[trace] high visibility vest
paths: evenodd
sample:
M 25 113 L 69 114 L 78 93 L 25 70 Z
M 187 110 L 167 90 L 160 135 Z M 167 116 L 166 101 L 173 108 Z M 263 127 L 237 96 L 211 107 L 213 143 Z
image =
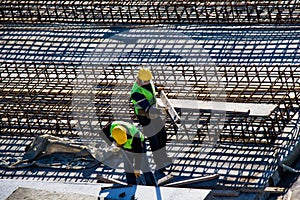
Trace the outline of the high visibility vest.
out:
M 154 105 L 156 104 L 155 89 L 154 85 L 151 81 L 150 83 L 152 88 L 153 93 L 148 90 L 140 86 L 135 82 L 133 86 L 131 92 L 131 96 L 134 93 L 139 93 L 145 96 L 146 100 L 149 102 L 150 106 Z M 142 109 L 142 107 L 138 105 L 138 103 L 134 100 L 133 99 L 131 100 L 134 106 L 134 110 L 137 115 L 139 109 Z
M 119 125 L 120 125 L 126 128 L 127 132 L 128 133 L 126 134 L 131 136 L 131 138 L 127 139 L 127 141 L 122 146 L 123 148 L 128 149 L 132 149 L 132 146 L 133 138 L 136 137 L 140 138 L 143 143 L 144 141 L 144 136 L 135 125 L 131 124 L 127 122 L 121 121 L 116 121 L 112 122 L 110 130 L 110 135 L 112 138 L 112 132 L 113 128 Z M 137 134 L 139 135 L 136 135 Z

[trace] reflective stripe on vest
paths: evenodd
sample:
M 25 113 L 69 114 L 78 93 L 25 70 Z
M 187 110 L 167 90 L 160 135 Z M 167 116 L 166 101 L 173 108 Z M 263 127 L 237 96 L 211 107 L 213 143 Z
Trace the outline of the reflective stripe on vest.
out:
M 126 143 L 122 145 L 123 148 L 128 149 L 132 149 L 132 146 L 133 138 L 136 137 L 140 138 L 143 143 L 144 139 L 144 135 L 137 129 L 137 127 L 129 123 L 122 121 L 115 121 L 111 124 L 110 133 L 111 138 L 112 136 L 112 132 L 113 128 L 119 125 L 120 125 L 126 128 L 127 134 L 128 135 L 132 136 L 131 137 L 130 139 L 127 139 Z M 138 136 L 134 136 L 137 134 L 139 134 Z
M 155 88 L 153 82 L 150 82 L 153 93 L 148 90 L 140 86 L 135 82 L 133 86 L 131 92 L 131 96 L 134 93 L 139 93 L 145 96 L 146 100 L 148 101 L 150 106 L 156 104 L 155 92 Z M 131 100 L 134 106 L 134 110 L 137 115 L 139 109 L 142 109 L 142 107 L 138 105 L 138 103 L 134 100 L 133 99 Z

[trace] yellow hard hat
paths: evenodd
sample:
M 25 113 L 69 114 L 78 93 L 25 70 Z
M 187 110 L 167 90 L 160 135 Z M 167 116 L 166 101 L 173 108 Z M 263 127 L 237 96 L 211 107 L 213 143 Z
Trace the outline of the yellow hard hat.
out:
M 138 78 L 143 81 L 148 81 L 152 79 L 152 74 L 150 70 L 145 68 L 141 68 L 138 73 Z
M 123 144 L 127 141 L 126 128 L 122 126 L 118 125 L 119 126 L 115 126 L 112 130 L 112 136 L 117 143 L 118 145 L 122 145 Z

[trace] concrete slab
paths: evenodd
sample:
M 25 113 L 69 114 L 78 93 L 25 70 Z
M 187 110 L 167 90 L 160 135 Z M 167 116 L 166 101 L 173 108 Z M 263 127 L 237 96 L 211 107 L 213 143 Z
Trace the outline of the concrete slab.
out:
M 78 194 L 74 193 L 66 193 L 58 192 L 54 191 L 52 192 L 45 190 L 39 190 L 30 188 L 26 188 L 20 187 L 11 194 L 6 200 L 25 200 L 23 199 L 32 200 L 41 200 L 39 199 L 48 200 L 60 199 L 65 200 L 75 200 L 73 199 L 80 200 L 95 200 L 98 198 L 97 197 L 89 195 Z
M 44 190 L 49 192 L 68 193 L 73 193 L 92 196 L 98 197 L 101 186 L 106 186 L 110 184 L 100 184 L 82 183 L 78 183 L 56 182 L 37 181 L 27 180 L 5 179 L 0 179 L 0 199 L 7 199 L 15 190 L 16 192 L 18 188 L 24 188 L 40 190 Z M 39 198 L 42 199 L 44 198 Z
M 100 193 L 100 198 L 108 199 L 113 200 L 129 200 L 133 199 L 152 200 L 156 200 L 154 199 L 161 200 L 177 200 L 188 199 L 193 200 L 191 199 L 203 200 L 208 196 L 211 190 L 201 189 L 180 188 L 166 187 L 160 187 L 142 186 L 138 186 L 126 187 L 122 188 L 118 188 L 106 190 L 102 190 Z
M 114 186 L 111 184 L 106 184 L 100 183 L 96 184 L 88 183 L 78 183 L 56 182 L 32 181 L 4 179 L 0 179 L 0 199 L 30 199 L 34 200 L 45 199 L 89 199 L 108 199 L 112 200 L 116 199 L 121 200 L 130 200 L 134 197 L 133 199 L 152 200 L 156 199 L 159 200 L 195 199 L 200 200 L 205 199 L 209 194 L 211 190 L 201 189 L 180 188 L 168 187 L 160 187 L 142 186 L 142 185 L 127 187 L 108 189 L 100 189 L 102 188 Z

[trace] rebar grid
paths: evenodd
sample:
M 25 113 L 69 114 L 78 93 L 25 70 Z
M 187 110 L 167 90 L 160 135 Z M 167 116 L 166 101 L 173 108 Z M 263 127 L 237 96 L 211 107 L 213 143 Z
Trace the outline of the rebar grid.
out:
M 87 94 L 91 92 L 95 95 L 94 104 L 96 109 L 89 112 L 95 112 L 100 122 L 105 123 L 118 115 L 127 120 L 135 118 L 129 106 L 128 96 L 135 77 L 136 70 L 142 65 L 128 64 L 124 65 L 120 64 L 103 66 L 101 69 L 97 68 L 86 69 L 84 73 L 94 75 L 97 86 L 88 92 L 86 87 L 74 87 L 74 80 L 78 79 L 78 73 L 82 67 L 79 63 L 45 63 L 41 64 L 33 63 L 27 64 L 10 62 L 1 64 L 1 129 L 2 133 L 21 134 L 28 134 L 32 135 L 45 133 L 63 135 L 76 134 L 76 129 L 74 125 L 73 112 L 72 98 L 78 94 Z M 212 88 L 207 83 L 214 85 L 214 81 L 223 83 L 225 91 L 225 99 L 230 102 L 239 103 L 253 103 L 274 104 L 278 106 L 266 116 L 250 116 L 246 113 L 227 112 L 225 126 L 220 137 L 220 141 L 229 139 L 233 141 L 241 140 L 245 142 L 259 142 L 263 140 L 267 142 L 274 141 L 299 109 L 300 77 L 299 67 L 291 66 L 284 67 L 276 66 L 269 67 L 239 66 L 217 66 L 218 73 L 222 75 L 219 79 L 211 80 L 202 79 L 202 73 L 211 72 L 209 67 L 195 73 L 195 65 L 170 65 L 160 68 L 156 65 L 151 69 L 156 74 L 161 74 L 156 79 L 158 88 L 164 89 L 169 98 L 182 99 L 192 98 L 194 92 L 196 99 L 203 101 L 211 101 Z M 198 118 L 201 125 L 198 129 L 199 137 L 207 131 L 207 124 L 210 120 L 210 110 L 200 110 Z M 125 109 L 121 110 L 112 105 L 114 97 L 118 99 L 117 104 L 123 103 Z M 175 80 L 176 85 L 167 84 Z M 175 77 L 168 80 L 163 79 L 166 77 Z M 185 90 L 189 86 L 193 91 Z M 169 132 L 173 132 L 171 125 Z M 80 78 L 86 79 L 86 75 Z
M 259 1 L 223 1 L 219 0 L 199 1 L 142 1 L 138 0 L 130 1 L 90 1 L 40 1 L 36 0 L 26 1 L 20 1 L 2 0 L 0 14 L 1 14 L 0 23 L 67 23 L 104 24 L 108 25 L 125 24 L 186 24 L 213 23 L 217 24 L 222 23 L 237 24 L 270 24 L 283 23 L 288 24 L 299 23 L 300 9 L 298 0 L 273 1 L 271 0 Z
M 299 110 L 299 18 L 299 1 L 232 1 L 178 2 L 168 1 L 153 3 L 139 1 L 133 2 L 103 1 L 99 3 L 83 1 L 1 1 L 0 10 L 0 50 L 1 54 L 0 81 L 0 122 L 2 158 L 21 155 L 33 136 L 46 133 L 54 135 L 78 138 L 79 133 L 73 113 L 74 107 L 71 102 L 73 94 L 84 93 L 84 88 L 74 88 L 73 81 L 86 58 L 103 39 L 111 37 L 129 28 L 135 33 L 136 38 L 141 38 L 148 30 L 139 34 L 139 28 L 145 28 L 147 24 L 174 24 L 178 30 L 203 44 L 204 51 L 209 54 L 218 69 L 219 81 L 223 83 L 226 101 L 238 104 L 254 103 L 267 105 L 276 104 L 275 108 L 270 114 L 263 116 L 248 115 L 247 112 L 227 112 L 222 131 L 214 148 L 202 148 L 206 142 L 211 114 L 209 110 L 191 111 L 185 110 L 192 120 L 199 120 L 199 124 L 183 127 L 198 133 L 191 144 L 178 143 L 176 147 L 183 149 L 182 154 L 175 164 L 174 173 L 184 176 L 201 176 L 217 172 L 221 175 L 216 185 L 203 185 L 208 188 L 263 188 L 272 174 L 277 169 L 279 156 L 287 153 L 299 140 L 299 118 L 295 119 Z M 118 78 L 133 76 L 132 69 L 142 66 L 156 68 L 153 64 L 144 62 L 140 65 L 135 62 L 107 64 L 104 77 L 98 73 L 94 104 L 96 109 L 87 112 L 95 112 L 101 125 L 114 118 L 115 109 L 111 107 L 111 99 L 114 94 L 128 96 L 121 88 L 130 88 L 130 85 L 120 86 L 125 83 Z M 121 169 L 108 169 L 102 166 L 92 173 L 88 172 L 37 169 L 28 171 L 4 169 L 1 178 L 31 178 L 37 180 L 92 182 L 96 180 L 95 176 L 99 174 L 125 180 Z M 166 67 L 166 71 L 160 70 L 166 77 L 176 72 L 178 76 L 182 75 L 192 86 L 198 100 L 211 100 L 210 91 L 202 73 L 193 71 L 194 66 L 181 62 L 165 63 L 160 59 L 158 64 Z M 185 98 L 188 92 L 178 92 L 183 86 L 170 87 L 157 82 L 157 86 L 164 88 L 169 98 Z M 177 136 L 184 141 L 187 137 L 166 117 L 169 142 Z M 132 109 L 122 111 L 121 115 L 126 120 L 133 117 Z M 119 24 L 122 28 L 108 27 Z M 118 51 L 123 46 L 117 46 Z M 201 23 L 207 25 L 197 26 Z M 246 26 L 235 26 L 242 24 Z

